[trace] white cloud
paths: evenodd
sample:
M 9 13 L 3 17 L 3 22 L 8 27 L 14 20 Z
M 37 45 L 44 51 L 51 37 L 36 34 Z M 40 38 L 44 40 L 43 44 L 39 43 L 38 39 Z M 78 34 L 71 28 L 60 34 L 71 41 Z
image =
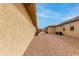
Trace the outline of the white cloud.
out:
M 76 17 L 76 16 L 79 16 L 79 4 L 77 4 L 75 7 L 72 7 L 72 8 L 70 7 L 71 8 L 63 9 L 62 12 L 63 10 L 68 10 L 67 12 L 64 12 L 60 14 L 60 13 L 57 12 L 51 9 L 48 9 L 44 5 L 43 6 L 40 3 L 39 6 L 37 6 L 37 17 L 38 17 L 38 24 L 40 24 L 39 26 L 41 27 L 41 26 L 44 27 L 45 26 L 53 24 L 52 25 L 55 24 L 55 25 L 61 23 L 62 22 L 70 19 Z M 54 20 L 54 21 L 51 21 L 51 20 Z M 41 21 L 39 22 L 39 21 Z M 60 11 L 61 12 L 61 11 Z M 56 22 L 55 22 L 56 21 Z M 43 25 L 42 25 L 43 24 Z
M 79 16 L 79 4 L 77 4 L 77 6 L 72 8 L 68 14 L 67 13 L 66 17 L 62 18 L 65 20 L 68 20 L 77 16 Z
M 79 15 L 70 15 L 68 16 L 67 16 L 63 18 L 64 20 L 65 21 L 73 18 Z
M 37 16 L 45 18 L 56 18 L 60 16 L 60 14 L 52 10 L 47 9 L 43 7 L 39 7 L 38 9 L 39 9 L 37 12 Z

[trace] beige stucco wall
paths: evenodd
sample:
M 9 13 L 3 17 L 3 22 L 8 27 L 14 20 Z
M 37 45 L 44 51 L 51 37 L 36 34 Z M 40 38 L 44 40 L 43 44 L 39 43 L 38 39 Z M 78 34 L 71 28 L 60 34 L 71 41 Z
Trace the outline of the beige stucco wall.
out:
M 56 30 L 55 27 L 48 27 L 48 33 L 53 34 L 54 34 Z
M 32 22 L 32 20 L 30 20 L 31 18 L 32 17 L 28 16 L 30 14 L 26 14 L 29 12 L 25 10 L 28 8 L 24 7 L 24 5 L 20 3 L 13 3 L 15 4 L 11 4 L 16 8 L 18 8 L 16 9 L 20 11 L 18 12 L 21 12 L 24 16 L 28 18 L 28 21 Z M 32 7 L 33 7 L 33 6 L 32 5 Z M 32 9 L 31 8 L 31 10 L 32 10 Z M 31 11 L 30 10 L 30 12 L 31 12 Z M 33 13 L 34 15 L 34 12 Z
M 0 55 L 23 55 L 29 44 L 33 38 L 36 31 L 36 30 L 31 21 L 28 21 L 32 19 L 29 17 L 27 11 L 25 12 L 26 14 L 23 14 L 23 12 L 22 13 L 21 10 L 20 10 L 13 4 L 0 4 Z M 24 8 L 22 7 L 20 6 L 20 8 Z M 24 11 L 24 9 L 22 9 L 22 11 Z M 26 16 L 24 15 L 28 15 L 27 16 Z
M 56 28 L 56 32 L 62 32 L 62 26 L 57 26 Z
M 63 32 L 64 35 L 74 37 L 79 38 L 79 21 L 75 21 L 75 22 L 70 23 L 62 25 L 63 26 L 57 26 L 56 29 L 57 32 Z M 74 26 L 74 31 L 70 31 L 70 26 Z M 63 31 L 63 27 L 65 27 L 65 31 Z
M 62 25 L 65 27 L 65 31 L 63 31 L 64 35 L 75 37 L 79 38 L 79 21 L 75 21 L 77 22 L 73 22 L 68 24 Z M 70 26 L 74 26 L 74 31 L 70 31 Z

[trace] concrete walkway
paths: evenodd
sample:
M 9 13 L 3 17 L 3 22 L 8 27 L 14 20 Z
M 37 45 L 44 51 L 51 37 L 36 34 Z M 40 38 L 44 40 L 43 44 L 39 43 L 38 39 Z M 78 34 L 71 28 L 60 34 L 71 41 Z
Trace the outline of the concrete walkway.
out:
M 28 48 L 25 52 L 24 55 L 28 56 L 26 55 L 33 56 L 31 55 L 36 56 L 62 56 L 67 55 L 65 56 L 70 55 L 79 55 L 79 39 L 70 37 L 62 36 L 51 34 L 45 34 L 44 32 L 40 32 L 42 33 L 38 33 L 40 34 L 34 38 Z

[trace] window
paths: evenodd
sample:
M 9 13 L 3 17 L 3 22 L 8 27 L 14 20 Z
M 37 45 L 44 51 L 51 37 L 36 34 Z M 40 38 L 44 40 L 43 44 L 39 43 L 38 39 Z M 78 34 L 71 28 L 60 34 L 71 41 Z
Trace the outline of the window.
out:
M 74 26 L 71 26 L 70 29 L 70 31 L 74 31 Z
M 63 31 L 65 31 L 65 27 L 63 27 Z

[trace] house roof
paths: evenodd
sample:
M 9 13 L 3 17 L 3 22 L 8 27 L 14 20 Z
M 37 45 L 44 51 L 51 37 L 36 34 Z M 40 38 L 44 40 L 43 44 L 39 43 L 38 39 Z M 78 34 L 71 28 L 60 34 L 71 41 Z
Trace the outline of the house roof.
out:
M 49 25 L 51 26 L 47 26 L 50 27 L 54 27 L 58 25 Z
M 36 14 L 36 4 L 32 3 L 23 3 L 24 6 L 28 12 L 28 13 L 32 20 L 32 23 L 37 27 Z
M 75 17 L 71 19 L 66 21 L 59 24 L 57 25 L 62 25 L 73 22 L 78 21 L 79 21 L 79 16 L 78 16 L 76 17 Z
M 59 24 L 55 25 L 47 26 L 50 27 L 54 27 L 66 24 L 77 21 L 79 21 L 79 16 L 78 16 L 76 17 L 75 17 L 69 20 L 63 22 Z

